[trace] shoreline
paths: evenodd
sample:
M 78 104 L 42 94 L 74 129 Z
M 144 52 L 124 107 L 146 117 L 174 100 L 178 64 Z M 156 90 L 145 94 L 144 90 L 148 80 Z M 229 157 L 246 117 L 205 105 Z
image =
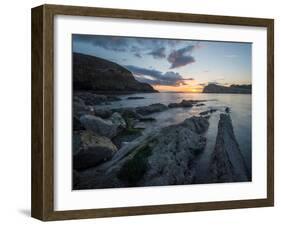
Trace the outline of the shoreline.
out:
M 72 96 L 74 96 L 76 92 L 77 93 L 90 92 L 88 93 L 99 95 L 115 95 L 117 96 L 126 95 L 151 94 L 159 94 L 163 93 L 172 94 L 239 94 L 248 95 L 252 95 L 252 93 L 233 93 L 211 92 L 205 93 L 207 92 L 175 92 L 165 91 L 161 91 L 155 90 L 158 92 L 143 92 L 125 91 L 101 91 L 83 90 L 72 90 Z
M 208 100 L 200 100 L 184 99 L 180 102 L 175 98 L 173 102 L 165 103 L 160 99 L 157 103 L 142 106 L 113 108 L 111 104 L 107 105 L 111 109 L 98 109 L 96 104 L 88 104 L 103 96 L 86 92 L 74 97 L 74 107 L 73 111 L 76 129 L 73 130 L 73 137 L 76 147 L 79 142 L 78 149 L 74 149 L 73 156 L 76 166 L 73 170 L 74 190 L 100 188 L 137 187 L 159 185 L 158 183 L 166 185 L 179 184 L 202 184 L 214 182 L 202 178 L 196 179 L 200 174 L 198 158 L 202 156 L 206 156 L 206 152 L 211 150 L 205 150 L 206 142 L 210 141 L 205 132 L 209 130 L 209 126 L 214 123 L 214 117 L 218 117 L 222 114 L 231 114 L 231 109 L 224 104 L 220 110 L 216 104 L 208 104 Z M 225 168 L 228 172 L 223 178 L 219 178 L 220 173 L 216 167 L 222 162 L 228 162 L 227 155 L 217 152 L 219 156 L 223 154 L 222 158 L 212 165 L 213 179 L 217 183 L 224 182 L 220 180 L 240 181 L 240 175 L 232 175 L 229 171 L 229 167 Z M 231 118 L 222 123 L 224 130 L 220 131 L 221 139 L 225 139 L 229 142 L 229 138 L 223 138 L 226 136 L 234 138 Z M 163 115 L 170 116 L 170 112 L 190 112 L 190 114 L 185 114 L 169 124 L 163 124 Z M 166 172 L 155 177 L 156 169 L 168 167 Z M 167 167 L 161 159 L 165 157 L 173 159 Z M 189 162 L 187 166 L 178 167 L 178 157 L 180 157 L 182 162 Z M 181 153 L 176 158 L 174 157 L 175 149 L 170 147 L 177 147 L 176 152 Z M 189 173 L 187 177 L 182 177 L 180 172 Z M 197 114 L 191 113 L 192 109 L 197 110 Z M 162 134 L 157 136 L 155 128 Z M 237 153 L 241 152 L 237 144 Z M 209 163 L 205 172 L 209 172 Z M 174 172 L 170 178 L 168 172 Z M 225 146 L 227 152 L 230 146 Z M 233 140 L 232 145 L 238 142 Z M 172 181 L 177 177 L 177 182 Z M 106 103 L 106 99 L 100 99 Z M 153 140 L 146 139 L 147 136 Z M 215 148 L 211 146 L 212 152 Z M 84 97 L 87 104 L 85 106 Z M 95 179 L 95 183 L 90 182 Z

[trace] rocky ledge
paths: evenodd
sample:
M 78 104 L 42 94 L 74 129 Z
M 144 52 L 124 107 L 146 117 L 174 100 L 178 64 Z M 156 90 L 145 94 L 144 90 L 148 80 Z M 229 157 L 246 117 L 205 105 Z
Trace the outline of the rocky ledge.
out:
M 215 147 L 213 153 L 212 153 L 210 169 L 212 181 L 216 183 L 221 182 L 249 181 L 250 177 L 247 169 L 245 161 L 240 149 L 237 141 L 234 134 L 232 123 L 231 119 L 229 114 L 221 114 L 218 126 L 218 130 Z
M 139 138 L 119 150 L 112 159 L 94 168 L 84 171 L 80 176 L 80 183 L 75 183 L 76 189 L 102 188 L 111 187 L 149 186 L 160 185 L 191 184 L 194 179 L 194 170 L 193 159 L 205 148 L 206 142 L 206 138 L 199 134 L 207 130 L 209 124 L 207 119 L 200 117 L 192 117 L 187 119 L 182 123 L 164 128 L 160 130 Z
M 183 100 L 179 103 L 171 103 L 167 106 L 170 108 L 178 108 L 180 107 L 185 108 L 189 108 L 195 106 L 193 105 L 198 105 L 198 103 L 207 101 L 205 100 Z M 201 107 L 203 105 L 205 105 L 201 103 Z

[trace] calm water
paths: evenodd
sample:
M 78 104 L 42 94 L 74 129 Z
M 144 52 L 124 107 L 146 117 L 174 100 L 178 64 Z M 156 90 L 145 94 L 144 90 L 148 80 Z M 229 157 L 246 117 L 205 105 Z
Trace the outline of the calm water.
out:
M 198 158 L 198 165 L 201 169 L 198 169 L 197 182 L 198 183 L 206 181 L 204 177 L 206 170 L 208 170 L 208 163 L 215 144 L 215 139 L 216 139 L 219 114 L 225 110 L 225 107 L 230 107 L 231 111 L 231 116 L 235 134 L 250 173 L 251 171 L 251 95 L 245 94 L 211 94 L 195 93 L 197 94 L 189 93 L 153 93 L 151 94 L 139 94 L 125 95 L 119 96 L 123 99 L 120 101 L 113 102 L 109 105 L 99 106 L 99 108 L 110 108 L 133 107 L 144 106 L 156 103 L 161 103 L 166 104 L 178 102 L 184 99 L 189 100 L 211 100 L 207 102 L 204 102 L 205 106 L 186 108 L 174 108 L 163 112 L 150 115 L 152 117 L 156 118 L 156 122 L 141 123 L 137 126 L 146 128 L 145 132 L 149 131 L 157 127 L 164 127 L 172 124 L 176 124 L 191 116 L 196 115 L 205 110 L 212 108 L 218 109 L 218 111 L 212 114 L 209 120 L 210 124 L 209 128 L 205 135 L 207 139 L 207 144 L 205 149 Z M 126 99 L 130 96 L 140 96 L 145 97 L 145 99 L 131 100 Z

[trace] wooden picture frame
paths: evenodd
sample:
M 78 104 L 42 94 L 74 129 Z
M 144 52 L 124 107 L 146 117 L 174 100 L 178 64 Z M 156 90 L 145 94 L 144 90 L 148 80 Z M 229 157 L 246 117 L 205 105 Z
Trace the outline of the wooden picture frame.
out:
M 74 219 L 106 217 L 169 213 L 195 211 L 228 209 L 273 206 L 274 204 L 274 21 L 270 19 L 253 18 L 191 14 L 145 11 L 99 8 L 54 5 L 43 5 L 32 9 L 32 123 L 32 204 L 31 212 L 33 217 L 44 221 Z M 195 203 L 186 203 L 163 205 L 114 208 L 88 209 L 81 209 L 65 211 L 54 211 L 54 157 L 53 148 L 54 142 L 53 138 L 54 120 L 54 59 L 54 15 L 86 16 L 148 20 L 215 24 L 222 25 L 233 25 L 263 27 L 267 29 L 267 198 L 261 199 L 257 199 Z

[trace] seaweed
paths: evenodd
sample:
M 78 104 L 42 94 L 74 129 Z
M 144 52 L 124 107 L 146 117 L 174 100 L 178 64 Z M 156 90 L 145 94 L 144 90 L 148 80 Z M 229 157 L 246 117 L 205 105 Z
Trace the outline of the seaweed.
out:
M 117 176 L 119 179 L 123 181 L 128 183 L 128 186 L 136 186 L 137 182 L 142 178 L 146 171 L 148 167 L 148 158 L 151 154 L 152 152 L 151 148 L 147 145 L 141 149 L 130 159 L 126 161 L 120 170 Z

